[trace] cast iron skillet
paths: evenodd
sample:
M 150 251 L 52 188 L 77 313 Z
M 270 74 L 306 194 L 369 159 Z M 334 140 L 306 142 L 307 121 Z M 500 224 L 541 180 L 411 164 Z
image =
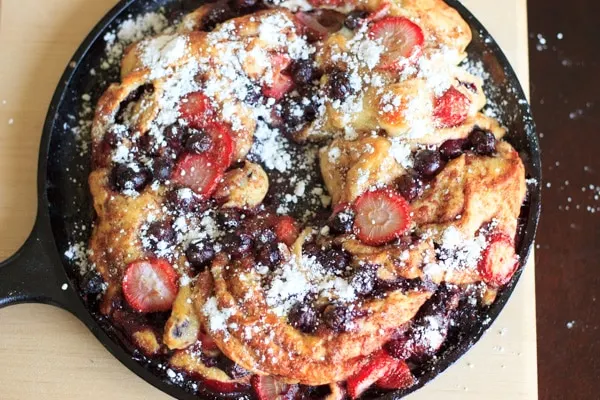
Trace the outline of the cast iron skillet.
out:
M 167 15 L 175 16 L 198 7 L 205 0 L 125 0 L 119 2 L 98 24 L 75 53 L 73 61 L 62 77 L 49 107 L 40 147 L 38 174 L 38 207 L 37 218 L 31 235 L 16 254 L 0 265 L 0 307 L 27 302 L 36 302 L 54 305 L 69 311 L 82 321 L 111 353 L 136 374 L 159 389 L 179 399 L 216 398 L 201 388 L 194 394 L 189 383 L 179 386 L 171 382 L 156 361 L 146 359 L 127 343 L 124 337 L 83 301 L 78 288 L 80 277 L 78 269 L 64 254 L 72 242 L 81 240 L 77 228 L 82 222 L 88 225 L 94 219 L 86 181 L 89 170 L 89 154 L 81 154 L 73 135 L 63 124 L 73 122 L 67 117 L 78 113 L 82 93 L 91 93 L 95 102 L 104 89 L 98 81 L 100 75 L 92 76 L 88 72 L 92 67 L 98 71 L 104 48 L 103 36 L 129 15 L 136 15 L 163 7 L 167 8 Z M 520 227 L 517 237 L 517 251 L 522 260 L 526 260 L 534 240 L 540 209 L 541 167 L 539 146 L 529 106 L 515 74 L 501 50 L 478 20 L 456 0 L 446 0 L 448 4 L 458 10 L 473 30 L 473 40 L 468 50 L 471 60 L 480 60 L 490 75 L 486 91 L 491 103 L 502 104 L 497 116 L 509 129 L 508 139 L 519 152 L 524 162 L 528 178 L 533 178 L 539 183 L 528 186 L 528 198 L 522 209 Z M 418 384 L 408 390 L 380 396 L 381 399 L 397 399 L 421 387 L 451 365 L 475 343 L 498 315 L 508 300 L 522 271 L 520 268 L 511 283 L 500 293 L 496 301 L 490 308 L 479 311 L 474 323 L 466 332 L 452 337 L 442 350 L 437 362 L 425 366 L 418 371 Z M 116 71 L 108 71 L 103 78 L 117 81 Z

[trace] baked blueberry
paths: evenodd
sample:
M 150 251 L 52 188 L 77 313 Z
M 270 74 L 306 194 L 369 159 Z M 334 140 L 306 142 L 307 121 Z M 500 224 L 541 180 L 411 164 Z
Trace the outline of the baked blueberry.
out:
M 356 10 L 349 13 L 346 17 L 344 21 L 344 25 L 350 30 L 354 30 L 360 26 L 364 22 L 366 17 L 368 16 L 368 12 L 363 10 Z
M 469 141 L 474 152 L 480 155 L 492 155 L 496 150 L 496 138 L 491 132 L 483 130 L 476 128 L 470 133 L 469 137 Z
M 395 184 L 396 188 L 402 197 L 403 197 L 409 202 L 410 202 L 417 198 L 422 192 L 422 182 L 418 177 L 411 174 L 405 174 L 396 179 Z
M 457 139 L 455 140 L 447 140 L 440 146 L 439 150 L 441 155 L 443 159 L 447 161 L 458 157 L 462 154 L 467 140 L 461 139 Z
M 318 326 L 318 316 L 317 312 L 312 305 L 305 303 L 298 303 L 293 306 L 288 315 L 288 320 L 290 325 L 304 333 L 314 333 Z
M 429 178 L 434 176 L 440 171 L 444 164 L 438 152 L 431 150 L 422 150 L 415 155 L 414 169 L 421 175 Z
M 215 255 L 214 245 L 208 241 L 197 241 L 199 242 L 194 242 L 189 245 L 186 251 L 186 257 L 191 267 L 193 267 L 196 271 L 201 272 L 208 267 Z
M 138 192 L 144 189 L 151 179 L 151 175 L 148 169 L 143 165 L 136 163 L 131 163 L 127 164 L 119 164 L 114 167 L 112 173 L 112 178 L 114 186 L 118 191 L 124 191 L 133 190 Z

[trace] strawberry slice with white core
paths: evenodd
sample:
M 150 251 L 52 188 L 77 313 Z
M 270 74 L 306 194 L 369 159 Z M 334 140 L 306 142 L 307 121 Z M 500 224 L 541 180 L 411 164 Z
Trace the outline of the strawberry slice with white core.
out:
M 285 94 L 291 90 L 294 85 L 292 78 L 288 75 L 284 74 L 283 71 L 290 65 L 291 60 L 288 56 L 278 53 L 271 56 L 272 74 L 272 79 L 270 82 L 266 82 L 262 89 L 262 92 L 264 96 L 280 100 Z
M 394 359 L 394 364 L 383 377 L 376 381 L 376 385 L 381 388 L 386 389 L 403 389 L 411 386 L 414 384 L 415 380 L 407 364 L 402 360 Z
M 382 189 L 371 192 L 367 192 L 360 196 L 354 204 L 355 219 L 354 224 L 354 231 L 357 236 L 364 244 L 377 246 L 384 244 L 392 240 L 397 238 L 406 232 L 410 224 L 409 206 L 407 202 L 403 197 L 396 193 L 386 189 Z
M 213 193 L 224 174 L 224 168 L 220 161 L 208 154 L 204 153 L 202 154 L 186 154 L 178 161 L 171 175 L 171 181 L 178 186 L 191 188 L 198 194 L 202 196 L 208 197 Z
M 423 32 L 421 28 L 407 18 L 394 16 L 387 16 L 376 21 L 369 29 L 369 38 L 380 43 L 384 46 L 384 50 L 380 58 L 379 67 L 381 69 L 396 71 L 401 71 L 405 66 L 413 64 L 417 62 L 422 53 L 424 38 Z
M 489 243 L 487 247 L 483 252 L 478 267 L 479 272 L 485 282 L 491 286 L 495 287 L 499 287 L 508 283 L 518 266 L 518 260 L 515 251 L 513 242 L 509 236 L 503 233 L 495 233 L 489 239 Z
M 139 312 L 146 313 L 165 311 L 170 310 L 177 294 L 178 290 L 178 276 L 174 269 L 167 261 L 159 259 L 150 259 L 137 261 L 129 264 L 125 273 L 122 283 L 123 293 L 126 300 L 133 309 Z
M 210 126 L 214 120 L 214 111 L 212 107 L 210 99 L 201 92 L 193 92 L 182 98 L 179 110 L 181 116 L 192 128 L 201 129 Z
M 348 393 L 352 399 L 356 399 L 365 391 L 375 383 L 386 376 L 396 365 L 397 360 L 390 356 L 384 350 L 379 350 L 371 356 L 371 359 L 355 374 L 347 379 L 347 387 Z
M 466 120 L 471 106 L 471 100 L 464 94 L 454 87 L 450 87 L 443 95 L 435 99 L 433 116 L 438 127 L 445 128 L 458 126 Z
M 255 375 L 251 378 L 251 382 L 254 389 L 259 400 L 292 400 L 295 396 L 298 390 L 298 385 L 292 385 L 281 382 L 270 376 Z

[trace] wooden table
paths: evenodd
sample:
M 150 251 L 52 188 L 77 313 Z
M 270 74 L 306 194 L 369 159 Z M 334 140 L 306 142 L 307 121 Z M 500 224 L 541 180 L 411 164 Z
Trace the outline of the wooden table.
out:
M 58 78 L 84 36 L 117 0 L 0 0 L 0 164 L 0 257 L 5 258 L 14 252 L 25 239 L 33 223 L 36 198 L 35 188 L 38 145 L 44 117 Z M 0 399 L 56 399 L 75 398 L 98 399 L 163 399 L 167 397 L 131 373 L 109 354 L 84 326 L 67 312 L 49 306 L 37 305 L 20 305 L 0 310 Z M 529 265 L 505 311 L 480 342 L 458 363 L 424 389 L 413 395 L 410 399 L 537 399 L 537 387 L 534 268 Z M 526 0 L 464 0 L 465 4 L 479 17 L 499 42 L 511 60 L 526 88 L 528 84 L 528 56 Z
M 538 234 L 539 248 L 536 252 L 538 313 L 540 399 L 570 399 L 595 400 L 600 398 L 600 314 L 598 307 L 600 300 L 600 159 L 600 80 L 597 75 L 600 68 L 600 24 L 598 20 L 600 4 L 597 0 L 580 0 L 567 3 L 557 0 L 530 0 L 530 53 L 532 77 L 532 107 L 542 136 L 544 185 L 543 192 L 543 211 Z

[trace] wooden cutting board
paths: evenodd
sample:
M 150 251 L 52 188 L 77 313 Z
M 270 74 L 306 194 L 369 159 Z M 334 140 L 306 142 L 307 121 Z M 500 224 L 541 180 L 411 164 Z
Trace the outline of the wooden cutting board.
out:
M 4 259 L 16 251 L 28 234 L 33 223 L 36 205 L 36 171 L 39 140 L 46 111 L 57 82 L 74 51 L 91 28 L 117 0 L 0 0 L 0 258 Z M 83 325 L 67 312 L 45 305 L 20 305 L 0 310 L 0 399 L 42 399 L 46 400 L 80 398 L 91 399 L 164 399 L 169 398 L 133 374 L 112 357 Z M 479 343 L 456 364 L 427 387 L 410 396 L 411 400 L 430 399 L 537 399 L 534 265 L 530 263 L 505 310 Z M 528 88 L 528 54 L 526 0 L 463 0 L 464 4 L 485 24 L 507 54 L 518 74 L 524 87 Z

